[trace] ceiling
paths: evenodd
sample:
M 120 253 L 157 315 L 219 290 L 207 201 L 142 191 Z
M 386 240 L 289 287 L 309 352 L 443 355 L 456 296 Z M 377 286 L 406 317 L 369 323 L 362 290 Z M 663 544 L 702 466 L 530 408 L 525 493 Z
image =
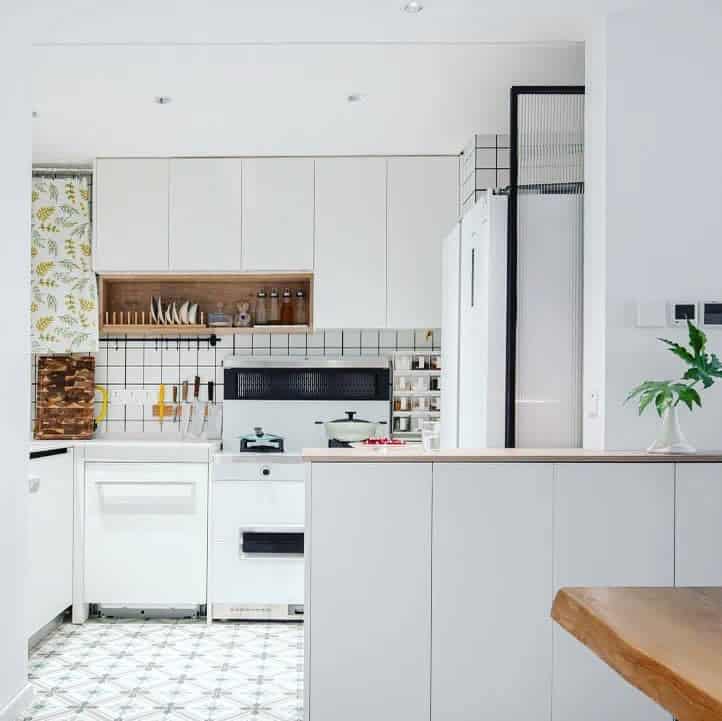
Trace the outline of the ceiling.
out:
M 645 0 L 426 0 L 422 12 L 414 15 L 402 11 L 403 0 L 315 0 L 310 4 L 285 0 L 107 0 L 34 0 L 33 125 L 35 163 L 89 163 L 96 156 L 201 155 L 277 155 L 457 153 L 472 133 L 507 131 L 509 86 L 517 84 L 581 84 L 584 80 L 584 30 L 589 16 Z M 172 103 L 160 106 L 152 102 L 155 95 L 171 95 Z M 351 104 L 345 100 L 350 93 L 362 93 L 362 102 Z
M 586 18 L 642 3 L 646 0 L 423 0 L 424 11 L 414 16 L 401 11 L 404 0 L 315 0 L 304 2 L 296 0 L 93 0 L 32 0 L 34 15 L 32 23 L 35 43 L 167 43 L 410 42 L 507 42 L 583 40 Z

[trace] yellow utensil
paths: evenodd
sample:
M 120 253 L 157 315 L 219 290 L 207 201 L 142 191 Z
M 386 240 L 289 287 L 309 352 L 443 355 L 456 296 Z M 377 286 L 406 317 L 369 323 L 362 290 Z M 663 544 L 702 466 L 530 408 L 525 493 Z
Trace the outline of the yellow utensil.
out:
M 165 412 L 165 387 L 163 383 L 159 385 L 158 399 L 159 411 L 159 416 L 160 422 L 162 425 L 163 421 Z
M 106 418 L 108 410 L 109 398 L 109 393 L 107 388 L 101 385 L 95 385 L 95 392 L 101 395 L 101 407 L 99 413 L 94 419 L 96 426 Z

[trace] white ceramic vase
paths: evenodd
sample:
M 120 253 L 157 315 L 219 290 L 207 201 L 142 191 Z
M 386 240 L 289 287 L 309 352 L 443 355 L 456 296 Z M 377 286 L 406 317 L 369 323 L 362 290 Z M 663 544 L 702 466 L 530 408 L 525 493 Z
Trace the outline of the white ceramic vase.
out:
M 681 430 L 679 422 L 677 406 L 671 406 L 665 413 L 663 417 L 662 422 L 657 440 L 648 448 L 648 452 L 653 453 L 666 453 L 670 454 L 681 453 L 695 453 L 696 449 L 689 444 Z

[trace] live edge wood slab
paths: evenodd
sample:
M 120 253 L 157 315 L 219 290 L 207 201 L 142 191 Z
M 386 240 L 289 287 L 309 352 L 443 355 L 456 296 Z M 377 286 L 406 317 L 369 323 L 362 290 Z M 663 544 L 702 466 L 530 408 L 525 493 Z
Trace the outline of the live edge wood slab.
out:
M 628 681 L 681 721 L 722 721 L 722 588 L 664 588 L 564 588 L 557 593 L 551 617 Z

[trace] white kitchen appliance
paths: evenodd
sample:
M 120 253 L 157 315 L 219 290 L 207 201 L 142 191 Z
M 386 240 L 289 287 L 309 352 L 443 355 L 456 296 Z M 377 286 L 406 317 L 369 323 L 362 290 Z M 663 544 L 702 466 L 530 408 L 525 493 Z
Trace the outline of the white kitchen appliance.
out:
M 581 331 L 581 232 L 583 196 L 552 192 L 519 194 L 519 208 L 516 299 L 515 442 L 516 447 L 576 447 L 580 445 Z M 443 242 L 442 393 L 442 447 L 505 447 L 507 412 L 507 196 L 486 190 Z
M 506 256 L 507 200 L 505 196 L 486 191 L 455 226 L 443 244 L 442 268 L 443 276 L 441 406 L 444 410 L 441 422 L 441 447 L 504 447 L 506 335 Z
M 224 362 L 224 411 L 223 452 L 215 457 L 211 497 L 208 619 L 303 619 L 304 594 L 304 467 L 301 455 L 302 448 L 330 445 L 324 424 L 352 412 L 378 426 L 378 435 L 389 435 L 391 407 L 391 373 L 389 359 L 328 360 L 233 357 Z M 283 439 L 283 452 L 242 450 L 241 438 L 253 432 L 255 427 Z

